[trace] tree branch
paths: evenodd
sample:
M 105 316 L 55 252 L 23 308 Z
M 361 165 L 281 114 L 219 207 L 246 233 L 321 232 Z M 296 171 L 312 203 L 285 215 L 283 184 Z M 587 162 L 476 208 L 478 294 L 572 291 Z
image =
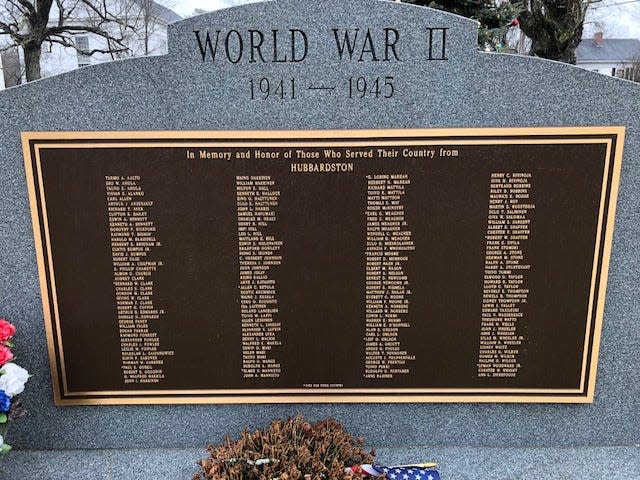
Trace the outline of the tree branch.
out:
M 3 34 L 11 34 L 11 30 L 10 26 L 2 21 L 0 21 L 0 29 L 1 29 Z
M 9 8 L 5 7 L 5 10 L 15 21 L 16 17 L 16 11 L 23 17 L 31 14 L 31 12 L 25 10 L 22 5 L 18 3 L 18 0 L 6 0 L 8 4 L 14 8 Z
M 105 51 L 100 49 L 89 51 L 83 51 L 79 49 L 74 45 L 67 45 L 71 46 L 84 55 L 91 55 L 94 53 L 121 53 L 130 49 L 124 44 L 124 38 L 117 38 L 101 28 L 88 25 L 66 25 L 62 27 L 51 27 L 47 29 L 45 33 L 48 38 L 54 37 L 65 38 L 64 34 L 69 32 L 82 33 L 91 33 L 106 39 L 108 43 L 112 42 L 117 46 L 114 48 L 110 48 Z
M 68 31 L 69 32 L 89 33 L 93 33 L 102 37 L 106 38 L 111 36 L 108 32 L 98 27 L 87 25 L 65 25 L 61 27 L 56 26 L 54 27 L 50 27 L 46 29 L 46 35 L 58 35 Z
M 109 49 L 110 50 L 101 49 L 83 50 L 78 48 L 69 38 L 60 36 L 56 38 L 51 38 L 47 40 L 50 43 L 55 43 L 65 47 L 73 49 L 82 55 L 90 56 L 97 53 L 105 54 L 116 53 L 121 53 L 129 50 L 127 49 L 129 48 Z
M 13 43 L 0 47 L 0 53 L 2 53 L 10 50 L 17 47 L 18 46 L 14 43 Z
M 16 0 L 19 4 L 23 6 L 30 14 L 34 14 L 35 12 L 35 8 L 32 2 L 30 2 L 27 0 Z M 15 5 L 15 4 L 16 3 L 12 2 L 11 3 Z
M 18 33 L 17 29 L 17 25 L 13 24 L 8 24 L 0 20 L 0 35 L 10 35 L 14 42 L 18 44 L 24 40 L 25 36 Z
M 87 8 L 95 13 L 100 19 L 107 20 L 111 21 L 108 14 L 109 10 L 104 0 L 102 4 L 102 9 L 96 7 L 91 1 L 83 0 L 81 1 Z
M 81 0 L 76 0 L 75 3 L 67 8 L 66 14 L 63 19 L 62 23 L 59 23 L 59 26 L 62 26 L 65 22 L 65 21 L 70 19 L 79 5 Z M 64 0 L 55 0 L 63 3 L 64 3 Z
M 58 26 L 62 26 L 64 23 L 64 9 L 63 0 L 56 0 L 56 2 L 58 9 L 59 14 L 58 17 Z
M 10 16 L 14 26 L 18 29 L 18 25 L 20 22 L 16 15 L 16 11 L 21 19 L 24 19 L 25 15 L 26 15 L 24 11 L 20 8 L 20 6 L 16 4 L 14 0 L 8 0 L 10 4 L 15 8 L 11 9 L 5 9 L 6 13 Z

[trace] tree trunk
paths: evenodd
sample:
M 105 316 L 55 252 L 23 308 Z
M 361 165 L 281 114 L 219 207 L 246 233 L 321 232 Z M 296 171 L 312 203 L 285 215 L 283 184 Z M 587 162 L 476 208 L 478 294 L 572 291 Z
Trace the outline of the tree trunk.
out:
M 560 44 L 558 41 L 550 40 L 546 38 L 543 40 L 532 40 L 530 52 L 539 57 L 561 62 L 571 64 L 576 64 L 576 54 L 577 42 L 573 42 L 569 44 Z
M 144 52 L 145 56 L 148 56 L 150 52 L 149 51 L 149 32 L 148 17 L 147 19 L 145 15 L 144 36 Z
M 591 0 L 564 0 L 560 2 L 556 0 L 531 0 L 528 4 L 528 10 L 523 11 L 519 18 L 521 29 L 532 41 L 531 53 L 540 57 L 572 64 L 576 64 L 576 55 L 575 51 L 581 39 L 584 23 L 584 19 Z
M 563 53 L 562 58 L 561 56 L 560 61 L 566 63 L 575 65 L 577 60 L 576 56 L 576 52 L 575 49 L 570 49 Z
M 41 44 L 25 44 L 23 48 L 25 64 L 26 77 L 26 81 L 30 82 L 41 78 L 41 67 L 40 63 L 41 55 Z

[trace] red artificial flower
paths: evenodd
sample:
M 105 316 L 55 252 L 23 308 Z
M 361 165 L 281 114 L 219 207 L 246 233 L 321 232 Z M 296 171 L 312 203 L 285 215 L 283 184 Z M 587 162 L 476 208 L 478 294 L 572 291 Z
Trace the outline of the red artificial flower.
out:
M 0 342 L 3 342 L 12 338 L 16 331 L 16 329 L 14 325 L 8 322 L 4 319 L 0 319 Z
M 8 362 L 13 358 L 13 354 L 9 348 L 4 345 L 0 345 L 0 366 L 3 365 Z

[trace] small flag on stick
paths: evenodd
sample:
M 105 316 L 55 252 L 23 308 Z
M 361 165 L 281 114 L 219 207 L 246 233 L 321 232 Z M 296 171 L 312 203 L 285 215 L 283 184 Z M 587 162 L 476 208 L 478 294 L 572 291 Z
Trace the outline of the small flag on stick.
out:
M 370 476 L 376 478 L 385 475 L 388 480 L 440 480 L 439 473 L 434 468 L 438 465 L 434 463 L 423 463 L 423 464 L 392 466 L 385 466 L 365 464 L 353 466 L 346 469 L 346 473 L 358 473 Z

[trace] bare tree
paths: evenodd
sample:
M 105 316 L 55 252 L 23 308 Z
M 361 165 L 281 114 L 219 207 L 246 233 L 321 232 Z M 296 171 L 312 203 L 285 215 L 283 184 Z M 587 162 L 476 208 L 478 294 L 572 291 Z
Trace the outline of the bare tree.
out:
M 131 46 L 134 42 L 140 46 L 139 53 L 146 55 L 150 55 L 156 53 L 152 40 L 155 34 L 166 27 L 166 23 L 161 17 L 158 10 L 164 8 L 153 0 L 119 0 L 119 6 L 118 17 L 127 20 L 118 24 L 122 38 L 127 40 L 127 44 Z
M 128 22 L 127 16 L 123 17 L 115 5 L 119 2 L 110 2 L 106 0 L 4 0 L 0 8 L 0 39 L 7 36 L 9 40 L 2 49 L 7 50 L 17 46 L 23 50 L 27 82 L 41 78 L 40 60 L 43 44 L 48 43 L 73 48 L 83 55 L 92 55 L 99 53 L 115 55 L 122 54 L 128 51 L 124 33 L 133 28 Z M 92 34 L 104 39 L 104 47 L 86 50 L 79 48 L 73 39 L 74 35 L 83 33 Z
M 157 29 L 156 17 L 154 14 L 153 9 L 155 6 L 155 0 L 138 0 L 140 7 L 140 13 L 139 17 L 142 25 L 140 29 L 143 43 L 144 51 L 145 56 L 151 54 L 150 41 L 151 34 Z

